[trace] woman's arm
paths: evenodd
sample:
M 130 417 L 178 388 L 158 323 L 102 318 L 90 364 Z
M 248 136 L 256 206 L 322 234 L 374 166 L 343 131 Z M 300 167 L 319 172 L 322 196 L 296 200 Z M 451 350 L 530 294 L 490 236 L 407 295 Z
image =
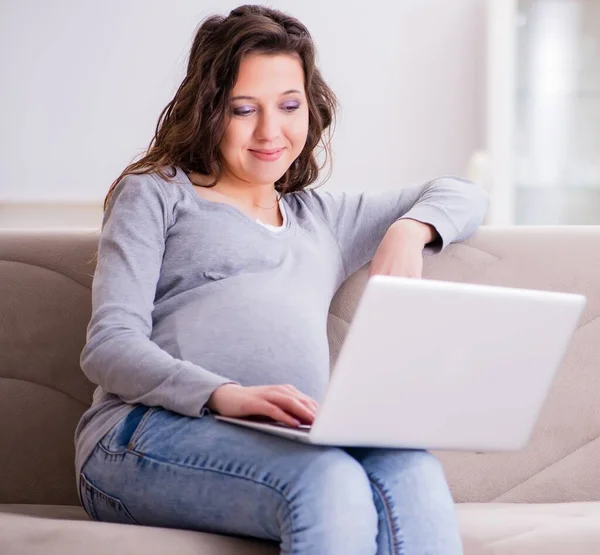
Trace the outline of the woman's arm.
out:
M 90 380 L 129 403 L 140 403 L 150 406 L 160 406 L 188 416 L 199 416 L 205 403 L 216 388 L 231 381 L 192 363 L 174 358 L 150 339 L 152 328 L 152 314 L 171 211 L 159 183 L 150 175 L 128 175 L 117 186 L 105 215 L 99 243 L 98 260 L 92 287 L 92 316 L 87 331 L 87 341 L 80 358 L 82 370 Z
M 396 221 L 413 220 L 427 225 L 421 227 L 426 244 L 425 250 L 430 253 L 438 253 L 450 243 L 464 240 L 476 231 L 483 220 L 488 206 L 488 195 L 482 187 L 467 180 L 455 177 L 442 177 L 421 185 L 404 188 L 399 191 L 379 193 L 363 193 L 357 194 L 310 191 L 308 195 L 313 199 L 315 208 L 327 222 L 339 245 L 345 269 L 346 278 L 372 259 L 378 246 L 388 230 Z

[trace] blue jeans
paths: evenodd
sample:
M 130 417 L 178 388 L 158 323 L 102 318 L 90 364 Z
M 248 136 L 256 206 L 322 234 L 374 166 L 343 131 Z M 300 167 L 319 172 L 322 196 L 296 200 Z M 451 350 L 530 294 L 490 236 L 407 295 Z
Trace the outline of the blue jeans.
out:
M 85 510 L 93 520 L 188 529 L 278 541 L 282 554 L 323 555 L 457 555 L 462 553 L 454 506 L 440 462 L 425 450 L 344 449 L 303 444 L 218 421 L 210 413 L 198 418 L 186 417 L 161 408 L 149 408 L 139 404 L 100 441 L 82 469 L 80 493 Z

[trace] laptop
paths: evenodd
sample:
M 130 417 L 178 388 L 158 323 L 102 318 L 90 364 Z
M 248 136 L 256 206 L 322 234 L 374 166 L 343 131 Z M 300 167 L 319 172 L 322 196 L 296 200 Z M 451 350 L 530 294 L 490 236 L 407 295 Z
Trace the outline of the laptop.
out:
M 320 445 L 427 449 L 436 450 L 508 451 L 521 449 L 528 443 L 556 372 L 564 357 L 586 303 L 586 297 L 577 294 L 376 275 L 368 280 L 333 371 L 329 385 L 312 426 L 297 428 L 253 418 L 233 418 L 216 415 L 217 419 L 298 441 Z

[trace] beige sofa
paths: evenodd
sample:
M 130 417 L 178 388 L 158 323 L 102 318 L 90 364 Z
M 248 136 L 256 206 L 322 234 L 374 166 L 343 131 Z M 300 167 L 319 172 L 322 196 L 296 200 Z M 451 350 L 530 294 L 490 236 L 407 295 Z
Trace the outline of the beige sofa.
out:
M 96 232 L 0 231 L 0 551 L 1 555 L 144 554 L 210 555 L 278 553 L 275 545 L 186 531 L 90 522 L 78 503 L 73 470 L 73 431 L 81 413 L 91 401 L 93 387 L 80 372 L 78 362 L 90 313 L 90 288 L 93 271 L 91 260 L 99 238 Z M 424 275 L 431 278 L 584 293 L 589 299 L 582 320 L 547 401 L 530 445 L 522 452 L 498 454 L 440 453 L 456 500 L 466 555 L 600 554 L 600 318 L 600 227 L 483 228 L 469 241 L 451 246 L 442 254 L 426 258 Z M 338 351 L 367 275 L 364 268 L 343 284 L 332 305 L 329 329 L 333 359 Z

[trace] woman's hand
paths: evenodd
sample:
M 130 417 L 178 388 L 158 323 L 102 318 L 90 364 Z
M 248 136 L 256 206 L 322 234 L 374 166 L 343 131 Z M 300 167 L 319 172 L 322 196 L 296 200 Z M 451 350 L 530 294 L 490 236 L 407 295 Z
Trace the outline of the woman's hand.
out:
M 208 408 L 224 416 L 234 417 L 255 416 L 266 416 L 293 427 L 297 427 L 302 423 L 311 424 L 314 420 L 318 406 L 316 402 L 291 385 L 278 385 L 245 387 L 237 384 L 224 384 L 215 390 L 210 397 L 207 404 Z
M 392 224 L 386 233 L 375 254 L 370 267 L 369 277 L 377 274 L 404 277 L 421 278 L 423 265 L 423 247 L 438 236 L 433 226 L 410 219 L 401 219 Z

